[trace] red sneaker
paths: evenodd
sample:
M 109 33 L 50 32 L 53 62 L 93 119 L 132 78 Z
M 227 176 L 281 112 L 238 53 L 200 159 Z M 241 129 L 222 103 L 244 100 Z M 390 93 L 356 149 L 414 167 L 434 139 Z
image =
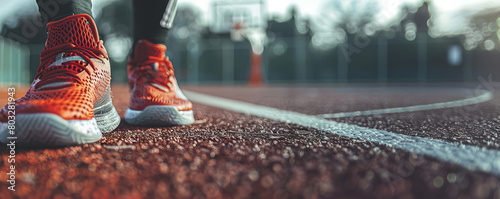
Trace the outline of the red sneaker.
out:
M 88 14 L 78 14 L 47 24 L 48 33 L 45 48 L 41 53 L 41 63 L 38 68 L 36 77 L 29 90 L 23 97 L 15 101 L 15 129 L 13 133 L 7 128 L 9 118 L 7 106 L 0 110 L 0 141 L 9 143 L 8 137 L 17 136 L 16 144 L 27 145 L 56 146 L 81 144 L 95 142 L 102 138 L 102 133 L 113 131 L 118 125 L 121 120 L 112 103 L 110 95 L 110 66 L 108 57 L 102 41 L 98 39 L 98 33 L 94 21 Z
M 166 50 L 166 46 L 161 44 L 153 44 L 145 40 L 141 40 L 136 44 L 133 57 L 130 57 L 128 64 L 128 73 L 129 85 L 131 92 L 131 100 L 130 105 L 126 112 L 125 119 L 128 123 L 136 125 L 171 126 L 192 124 L 194 120 L 192 108 L 192 104 L 181 91 L 174 76 L 173 68 L 172 64 L 165 55 Z

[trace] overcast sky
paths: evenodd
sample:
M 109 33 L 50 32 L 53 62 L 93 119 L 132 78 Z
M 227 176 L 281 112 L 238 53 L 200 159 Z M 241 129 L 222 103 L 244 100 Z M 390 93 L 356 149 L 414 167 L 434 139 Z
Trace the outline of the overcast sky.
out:
M 444 31 L 455 31 L 461 27 L 456 24 L 466 23 L 467 17 L 481 10 L 493 7 L 500 7 L 500 0 L 432 0 L 436 25 L 440 27 Z M 320 18 L 323 13 L 319 12 L 325 6 L 328 1 L 335 1 L 333 0 L 267 0 L 267 7 L 270 15 L 284 15 L 291 5 L 296 5 L 299 9 L 299 14 L 306 16 L 313 20 Z M 14 21 L 14 17 L 25 14 L 37 12 L 37 8 L 35 0 L 0 0 L 0 25 L 9 21 Z M 211 3 L 215 0 L 179 0 L 180 4 L 190 4 L 199 8 L 203 13 L 205 23 L 209 18 L 209 10 Z M 380 1 L 385 8 L 390 9 L 394 8 L 395 3 L 397 5 L 409 2 L 414 4 L 422 2 L 420 0 L 385 0 Z M 114 0 L 94 0 L 93 2 L 96 7 L 106 4 Z

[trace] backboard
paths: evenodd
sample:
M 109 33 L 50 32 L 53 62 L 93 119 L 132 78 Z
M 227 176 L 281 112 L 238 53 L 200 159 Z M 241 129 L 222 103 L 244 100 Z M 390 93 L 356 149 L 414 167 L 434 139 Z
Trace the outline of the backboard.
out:
M 234 28 L 243 29 L 265 29 L 267 25 L 267 18 L 265 10 L 265 4 L 264 0 L 234 0 L 230 1 L 226 0 L 216 0 L 213 2 L 212 13 L 211 11 L 212 22 L 210 26 L 211 31 L 215 33 L 230 33 Z

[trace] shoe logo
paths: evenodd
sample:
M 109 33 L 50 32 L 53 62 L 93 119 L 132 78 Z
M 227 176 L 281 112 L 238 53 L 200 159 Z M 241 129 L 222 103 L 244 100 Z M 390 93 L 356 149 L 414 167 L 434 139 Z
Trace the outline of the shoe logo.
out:
M 54 62 L 47 67 L 48 68 L 52 67 L 53 66 L 61 66 L 63 62 L 77 61 L 81 61 L 87 64 L 87 61 L 81 57 L 79 56 L 72 56 L 64 57 L 65 53 L 64 52 L 59 54 L 55 56 L 55 62 Z M 60 86 L 72 84 L 72 82 L 54 82 L 49 84 L 48 84 L 41 87 L 36 90 L 39 90 L 43 88 L 58 87 Z M 36 84 L 42 80 L 38 79 L 35 79 L 35 80 L 32 84 L 32 88 L 35 87 Z
M 149 84 L 157 88 L 166 92 L 169 92 L 171 90 L 167 88 L 158 84 L 154 83 L 151 83 Z
M 55 62 L 54 62 L 47 67 L 48 68 L 52 67 L 53 66 L 59 66 L 63 64 L 61 63 L 72 61 L 82 61 L 86 63 L 88 63 L 82 57 L 78 56 L 74 56 L 64 57 L 64 53 L 65 55 L 64 51 L 63 53 L 58 54 L 55 59 Z
M 152 64 L 152 67 L 154 71 L 158 71 L 159 67 L 159 63 L 157 62 L 156 62 Z
M 188 99 L 176 83 L 175 88 L 175 92 L 177 97 L 184 100 L 188 100 Z
M 34 80 L 32 84 L 30 89 L 34 88 L 35 87 L 37 83 L 41 81 L 38 77 L 37 79 Z

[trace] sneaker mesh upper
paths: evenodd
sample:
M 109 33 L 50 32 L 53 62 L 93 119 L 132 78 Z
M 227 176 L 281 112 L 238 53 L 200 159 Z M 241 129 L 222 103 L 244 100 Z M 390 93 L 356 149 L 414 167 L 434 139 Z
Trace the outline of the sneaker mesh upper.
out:
M 41 54 L 42 56 L 41 61 L 48 59 L 47 65 L 40 64 L 41 69 L 30 89 L 24 96 L 16 101 L 16 114 L 37 113 L 49 113 L 56 114 L 67 120 L 87 120 L 93 118 L 94 105 L 105 93 L 110 84 L 110 70 L 109 61 L 101 41 L 98 40 L 96 27 L 91 17 L 85 14 L 80 14 L 67 17 L 58 21 L 49 23 L 47 27 L 49 31 L 45 49 Z M 44 80 L 46 73 L 58 74 L 60 70 L 62 75 L 53 77 L 49 83 L 39 88 L 35 88 L 37 84 Z M 91 62 L 81 61 L 69 61 L 49 66 L 59 59 L 72 56 L 78 58 L 85 58 Z M 7 108 L 5 107 L 0 112 L 0 121 L 4 123 L 7 119 Z M 79 80 L 79 82 L 72 81 L 67 75 L 75 75 Z M 77 47 L 65 47 L 64 44 L 73 44 Z M 83 71 L 82 67 L 76 67 L 78 64 L 89 71 Z M 47 55 L 51 55 L 51 57 L 43 57 Z M 94 53 L 98 51 L 99 55 Z
M 172 64 L 165 55 L 166 49 L 165 45 L 159 44 L 153 44 L 145 40 L 141 40 L 136 45 L 134 51 L 134 56 L 129 59 L 128 66 L 128 74 L 129 84 L 131 91 L 131 100 L 129 108 L 133 110 L 142 110 L 148 106 L 155 105 L 164 105 L 175 106 L 180 111 L 187 111 L 192 110 L 192 103 L 188 100 L 182 99 L 176 95 L 177 83 L 173 71 Z
M 88 19 L 83 17 L 80 17 L 68 20 L 63 23 L 54 23 L 47 26 L 48 31 L 46 45 L 45 47 L 46 49 L 54 47 L 61 44 L 70 43 L 74 44 L 78 46 L 89 48 L 98 48 L 98 43 L 97 38 L 94 38 L 93 30 Z

